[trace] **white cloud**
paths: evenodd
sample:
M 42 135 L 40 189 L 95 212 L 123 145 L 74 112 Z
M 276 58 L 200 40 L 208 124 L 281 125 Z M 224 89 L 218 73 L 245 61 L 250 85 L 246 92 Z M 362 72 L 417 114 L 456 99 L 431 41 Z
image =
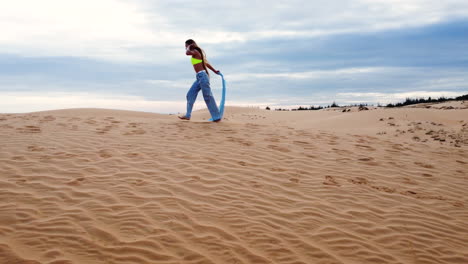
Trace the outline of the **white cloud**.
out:
M 462 73 L 461 72 L 459 76 L 450 77 L 450 76 L 439 78 L 434 78 L 422 80 L 419 82 L 418 86 L 422 88 L 434 90 L 435 89 L 443 90 L 444 89 L 456 89 L 454 88 L 464 89 L 468 88 L 468 76 L 466 76 L 466 72 Z
M 27 56 L 77 56 L 90 57 L 114 60 L 135 60 L 145 56 L 140 53 L 127 51 L 133 47 L 157 44 L 157 35 L 148 26 L 149 21 L 147 15 L 140 10 L 140 6 L 127 2 L 115 0 L 101 0 L 97 1 L 89 0 L 72 1 L 66 0 L 44 0 L 40 1 L 26 0 L 18 0 L 3 3 L 0 12 L 0 52 L 17 54 Z M 164 18 L 159 22 L 164 24 Z
M 342 0 L 314 1 L 292 0 L 285 3 L 264 0 L 264 1 L 207 2 L 201 1 L 191 5 L 189 1 L 178 1 L 179 5 L 168 4 L 163 1 L 158 3 L 158 8 L 165 10 L 170 14 L 175 11 L 179 16 L 167 16 L 176 32 L 191 32 L 208 43 L 215 43 L 235 41 L 248 41 L 256 39 L 278 37 L 313 37 L 334 34 L 371 32 L 413 26 L 421 26 L 434 23 L 468 16 L 468 2 L 461 0 L 436 1 L 432 0 Z M 206 13 L 205 20 L 198 19 L 199 13 Z M 197 21 L 196 29 L 188 27 L 193 21 Z M 205 12 L 208 5 L 214 12 Z M 222 37 L 218 32 L 223 32 L 226 37 Z
M 280 79 L 301 80 L 305 79 L 309 80 L 314 79 L 321 79 L 335 77 L 343 77 L 362 74 L 366 74 L 386 71 L 389 69 L 382 67 L 365 67 L 363 68 L 348 68 L 329 70 L 320 70 L 299 72 L 285 73 L 254 73 L 232 74 L 227 76 L 230 81 L 238 81 L 256 79 Z
M 434 1 L 430 0 L 352 0 L 312 1 L 292 0 L 285 4 L 269 1 L 234 1 L 224 2 L 200 1 L 196 3 L 189 1 L 171 1 L 83 0 L 79 1 L 63 0 L 17 0 L 3 3 L 0 12 L 0 53 L 8 53 L 26 56 L 71 56 L 123 61 L 150 61 L 154 63 L 166 63 L 166 60 L 182 60 L 183 41 L 190 37 L 199 40 L 204 44 L 215 44 L 252 41 L 256 39 L 286 37 L 310 37 L 334 34 L 375 31 L 412 26 L 419 26 L 460 17 L 468 17 L 468 2 L 463 0 Z
M 176 81 L 170 80 L 145 80 L 146 83 L 153 85 L 157 87 L 170 88 L 178 88 L 188 90 L 188 89 L 193 81 L 194 80 L 174 80 Z

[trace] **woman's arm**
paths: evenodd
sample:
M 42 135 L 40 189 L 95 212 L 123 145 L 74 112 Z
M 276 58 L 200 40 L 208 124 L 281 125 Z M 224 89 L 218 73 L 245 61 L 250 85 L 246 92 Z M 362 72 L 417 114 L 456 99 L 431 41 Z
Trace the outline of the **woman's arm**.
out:
M 214 72 L 214 73 L 219 74 L 219 71 L 214 69 L 211 65 L 212 64 L 210 64 L 206 62 L 205 64 L 208 68 Z

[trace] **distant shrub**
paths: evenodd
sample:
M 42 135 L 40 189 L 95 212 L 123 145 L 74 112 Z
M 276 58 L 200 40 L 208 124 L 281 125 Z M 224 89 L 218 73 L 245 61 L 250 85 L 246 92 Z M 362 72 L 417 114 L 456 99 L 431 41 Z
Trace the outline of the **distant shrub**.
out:
M 396 107 L 400 107 L 410 105 L 425 103 L 438 103 L 442 102 L 451 101 L 468 100 L 468 94 L 466 95 L 461 96 L 454 98 L 447 98 L 443 96 L 436 99 L 429 97 L 427 99 L 423 98 L 406 98 L 404 102 L 394 104 L 390 103 L 385 106 L 391 108 Z
M 298 108 L 292 109 L 290 110 L 294 111 L 298 111 L 311 110 L 319 110 L 324 108 L 322 106 L 314 107 L 316 106 L 305 107 L 299 106 Z

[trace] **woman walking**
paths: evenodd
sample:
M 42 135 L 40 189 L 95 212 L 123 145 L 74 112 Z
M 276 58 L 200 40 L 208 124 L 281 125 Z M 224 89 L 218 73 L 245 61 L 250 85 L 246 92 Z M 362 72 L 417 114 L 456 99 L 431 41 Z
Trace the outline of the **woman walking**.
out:
M 190 39 L 185 42 L 186 52 L 186 56 L 192 56 L 191 61 L 193 66 L 196 73 L 196 79 L 186 96 L 187 100 L 187 113 L 183 116 L 179 116 L 180 119 L 186 120 L 190 120 L 193 107 L 199 92 L 201 89 L 204 99 L 204 100 L 212 117 L 213 122 L 217 122 L 221 121 L 220 113 L 215 100 L 211 91 L 209 77 L 208 68 L 217 74 L 219 74 L 219 71 L 214 69 L 206 60 L 205 52 L 198 46 L 194 40 Z

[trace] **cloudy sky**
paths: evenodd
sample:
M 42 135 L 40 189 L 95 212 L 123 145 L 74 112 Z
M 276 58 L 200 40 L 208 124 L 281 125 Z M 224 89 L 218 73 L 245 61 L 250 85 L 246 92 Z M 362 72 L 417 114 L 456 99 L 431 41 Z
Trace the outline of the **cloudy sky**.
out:
M 50 109 L 82 107 L 114 108 L 165 113 L 183 112 L 185 108 L 185 95 L 194 80 L 194 73 L 184 48 L 185 39 L 194 38 L 205 51 L 212 65 L 224 73 L 228 84 L 227 104 L 246 106 L 291 106 L 327 105 L 334 101 L 340 104 L 398 102 L 407 97 L 454 96 L 468 93 L 468 0 L 372 0 L 258 1 L 112 0 L 16 0 L 3 3 L 0 12 L 0 112 L 25 112 Z M 212 89 L 219 102 L 221 82 L 219 77 L 212 74 Z M 195 108 L 205 107 L 201 94 Z

